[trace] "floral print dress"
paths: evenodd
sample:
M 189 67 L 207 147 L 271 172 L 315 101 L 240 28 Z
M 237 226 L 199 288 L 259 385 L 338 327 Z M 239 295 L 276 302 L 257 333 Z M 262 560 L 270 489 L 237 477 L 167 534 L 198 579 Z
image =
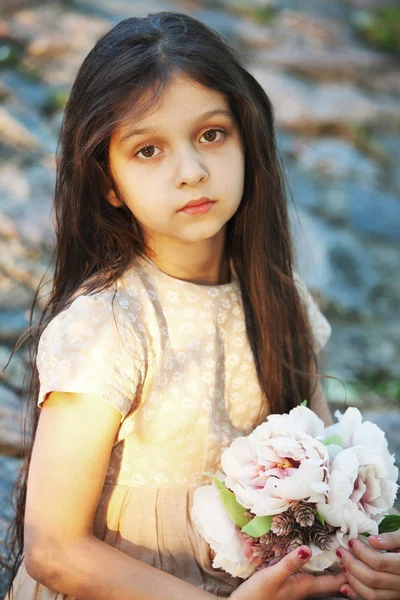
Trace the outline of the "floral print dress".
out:
M 164 273 L 148 259 L 139 258 L 117 283 L 117 289 L 79 296 L 46 327 L 40 341 L 37 362 L 41 385 L 38 403 L 40 407 L 50 391 L 76 392 L 97 394 L 121 412 L 121 423 L 115 439 L 101 497 L 95 518 L 94 531 L 98 538 L 135 558 L 187 581 L 220 597 L 228 597 L 242 581 L 212 567 L 212 552 L 194 528 L 189 514 L 195 488 L 208 482 L 202 473 L 219 469 L 221 450 L 238 436 L 251 433 L 263 404 L 263 395 L 258 383 L 253 357 L 247 337 L 240 287 L 234 271 L 232 282 L 223 285 L 205 286 L 176 279 Z M 28 575 L 23 561 L 17 574 L 13 588 L 13 600 L 64 600 L 72 598 L 41 585 Z M 322 349 L 329 337 L 331 328 L 302 282 L 298 278 L 298 287 L 307 309 L 317 347 Z

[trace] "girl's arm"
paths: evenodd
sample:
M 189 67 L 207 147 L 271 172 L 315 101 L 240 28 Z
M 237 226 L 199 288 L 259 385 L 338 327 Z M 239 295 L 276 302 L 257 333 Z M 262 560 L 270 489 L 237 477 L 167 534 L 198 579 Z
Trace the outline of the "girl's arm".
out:
M 25 524 L 25 554 L 27 571 L 35 580 L 56 591 L 84 600 L 205 600 L 215 596 L 173 576 L 139 561 L 108 545 L 93 535 L 93 521 L 101 493 L 113 443 L 122 416 L 116 409 L 93 394 L 52 393 L 42 407 L 29 472 Z M 301 600 L 314 592 L 327 594 L 338 590 L 345 580 L 343 575 L 314 578 L 310 575 L 293 575 L 312 555 L 304 546 L 302 552 L 295 552 L 273 567 L 257 573 L 240 586 L 232 596 L 232 600 L 264 600 L 268 596 L 278 600 Z
M 25 523 L 25 554 L 27 571 L 33 578 L 49 588 L 83 600 L 177 600 L 184 599 L 203 600 L 216 597 L 164 572 L 143 563 L 106 544 L 93 535 L 93 521 L 101 493 L 113 443 L 122 415 L 113 407 L 95 395 L 64 393 L 51 393 L 44 403 L 41 412 L 29 471 Z

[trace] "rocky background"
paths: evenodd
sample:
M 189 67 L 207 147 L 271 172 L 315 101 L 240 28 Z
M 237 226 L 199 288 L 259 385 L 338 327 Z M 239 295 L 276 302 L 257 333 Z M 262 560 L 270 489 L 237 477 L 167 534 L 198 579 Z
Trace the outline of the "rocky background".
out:
M 392 451 L 400 455 L 399 427 L 400 385 L 400 287 L 399 266 L 400 232 L 400 4 L 375 0 L 151 0 L 69 0 L 49 2 L 2 0 L 0 27 L 0 131 L 2 135 L 0 174 L 0 361 L 2 370 L 19 335 L 24 331 L 36 287 L 48 263 L 52 246 L 51 204 L 54 182 L 54 155 L 63 108 L 78 67 L 98 38 L 123 18 L 164 10 L 189 13 L 216 29 L 237 48 L 274 102 L 280 151 L 287 174 L 288 186 L 295 203 L 289 201 L 300 271 L 333 326 L 332 338 L 323 354 L 323 372 L 338 379 L 326 379 L 324 387 L 333 409 L 353 405 L 386 430 Z M 21 395 L 27 370 L 25 353 L 20 350 L 0 377 L 0 551 L 13 510 L 9 494 L 21 463 Z M 6 576 L 0 583 L 0 598 L 6 587 Z

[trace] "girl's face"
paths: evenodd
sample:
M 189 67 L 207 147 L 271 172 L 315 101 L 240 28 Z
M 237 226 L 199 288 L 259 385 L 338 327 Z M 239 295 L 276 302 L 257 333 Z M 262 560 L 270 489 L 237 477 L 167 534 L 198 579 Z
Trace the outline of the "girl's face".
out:
M 244 152 L 239 131 L 224 95 L 218 92 L 204 87 L 187 77 L 177 76 L 172 79 L 158 108 L 138 121 L 121 125 L 111 137 L 109 153 L 110 169 L 125 204 L 140 223 L 144 231 L 146 240 L 150 248 L 164 248 L 169 244 L 201 243 L 224 234 L 224 228 L 227 222 L 235 213 L 241 201 L 244 185 Z M 209 199 L 213 203 L 205 204 L 199 209 L 182 210 L 188 202 Z M 108 196 L 110 203 L 117 207 L 121 204 L 111 190 Z

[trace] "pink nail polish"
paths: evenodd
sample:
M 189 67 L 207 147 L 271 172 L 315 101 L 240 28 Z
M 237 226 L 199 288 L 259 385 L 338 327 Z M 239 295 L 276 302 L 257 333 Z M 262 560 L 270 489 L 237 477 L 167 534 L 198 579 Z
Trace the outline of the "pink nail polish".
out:
M 346 588 L 342 590 L 341 589 L 341 593 L 346 596 L 349 596 L 349 592 L 347 588 Z
M 378 535 L 374 536 L 374 537 L 377 541 L 382 542 L 384 541 L 382 536 Z
M 336 550 L 336 554 L 340 559 L 343 558 L 343 554 L 341 550 L 337 549 L 339 550 Z
M 306 550 L 302 548 L 298 551 L 298 554 L 302 560 L 305 560 L 309 558 L 310 557 L 310 553 Z
M 350 540 L 348 543 L 349 547 L 352 548 L 353 548 L 354 544 L 354 540 Z
M 343 573 L 347 573 L 347 568 L 344 566 L 342 566 L 341 569 Z

